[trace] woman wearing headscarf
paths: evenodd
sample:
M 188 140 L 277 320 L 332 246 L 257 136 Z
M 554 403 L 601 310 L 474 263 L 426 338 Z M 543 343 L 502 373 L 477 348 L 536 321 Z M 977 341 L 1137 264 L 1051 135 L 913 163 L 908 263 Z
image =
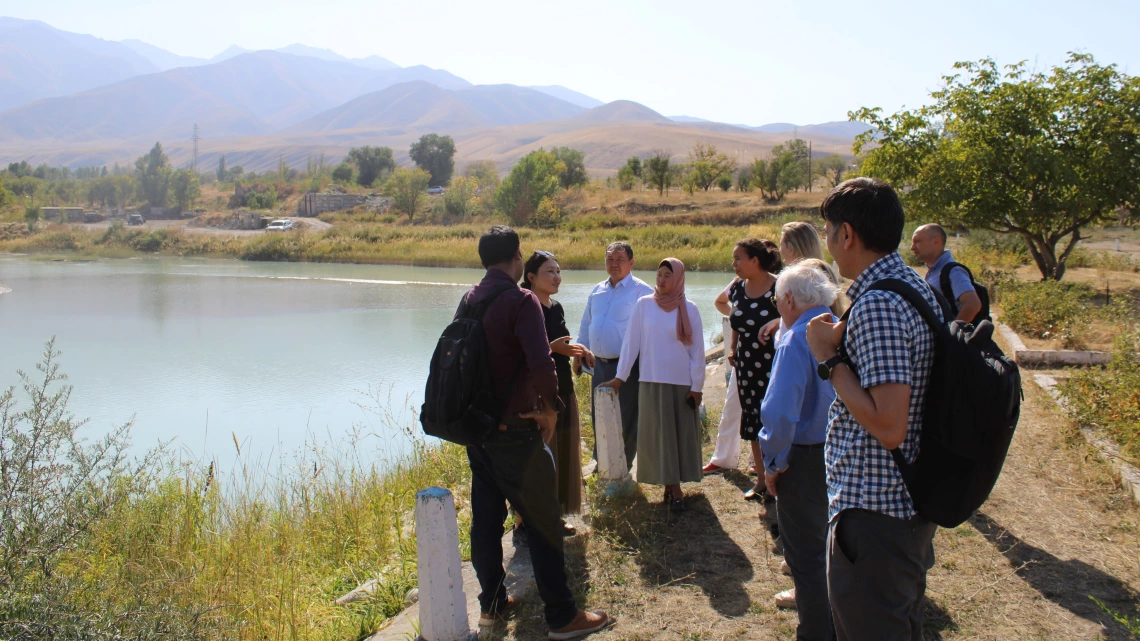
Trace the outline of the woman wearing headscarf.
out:
M 665 486 L 665 502 L 673 512 L 685 510 L 681 482 L 699 482 L 702 476 L 701 449 L 698 409 L 701 402 L 705 375 L 703 329 L 698 309 L 685 295 L 685 266 L 677 258 L 667 258 L 658 265 L 655 294 L 639 298 L 632 311 L 615 379 L 602 385 L 617 389 L 629 375 L 634 363 L 639 362 L 640 372 L 637 465 L 636 480 L 641 483 Z

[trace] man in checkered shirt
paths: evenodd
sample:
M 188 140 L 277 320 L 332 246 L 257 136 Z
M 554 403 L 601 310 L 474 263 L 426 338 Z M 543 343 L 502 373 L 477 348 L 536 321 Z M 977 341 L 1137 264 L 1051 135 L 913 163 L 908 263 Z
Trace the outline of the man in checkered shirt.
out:
M 854 281 L 847 293 L 853 305 L 847 323 L 832 323 L 826 314 L 810 321 L 807 333 L 809 345 L 838 395 L 830 410 L 825 449 L 829 507 L 828 554 L 828 589 L 838 639 L 921 640 L 926 573 L 935 561 L 932 542 L 936 526 L 918 515 L 889 450 L 899 447 L 908 463 L 916 459 L 925 392 L 933 361 L 934 337 L 917 310 L 895 292 L 867 291 L 874 282 L 887 278 L 903 279 L 921 293 L 940 316 L 942 308 L 923 279 L 903 262 L 897 251 L 902 237 L 904 216 L 900 201 L 891 186 L 875 179 L 857 178 L 842 183 L 828 195 L 821 206 L 827 245 L 842 275 Z

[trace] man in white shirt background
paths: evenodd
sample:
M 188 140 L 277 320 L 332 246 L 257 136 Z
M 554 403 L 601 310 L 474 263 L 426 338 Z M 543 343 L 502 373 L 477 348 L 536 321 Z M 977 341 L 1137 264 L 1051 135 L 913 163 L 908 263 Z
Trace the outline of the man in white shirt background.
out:
M 609 278 L 596 285 L 588 296 L 579 331 L 578 341 L 593 354 L 593 363 L 587 358 L 586 367 L 592 368 L 592 388 L 615 378 L 630 316 L 635 303 L 641 297 L 653 294 L 653 288 L 631 274 L 634 262 L 632 247 L 627 242 L 620 241 L 610 244 L 606 251 L 606 268 Z M 622 419 L 623 440 L 627 466 L 632 466 L 637 447 L 638 396 L 639 368 L 635 362 L 628 379 L 623 382 L 618 393 Z M 582 364 L 576 357 L 574 364 L 575 372 L 580 371 Z

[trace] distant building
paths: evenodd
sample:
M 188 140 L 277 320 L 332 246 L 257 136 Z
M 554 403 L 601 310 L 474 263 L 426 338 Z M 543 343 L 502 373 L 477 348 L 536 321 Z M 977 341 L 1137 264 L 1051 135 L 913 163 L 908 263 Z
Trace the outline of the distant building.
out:
M 41 215 L 44 220 L 66 222 L 83 222 L 84 214 L 82 207 L 41 207 Z
M 365 203 L 367 198 L 363 195 L 335 193 L 317 193 L 311 192 L 305 194 L 298 203 L 298 216 L 307 217 L 313 217 L 323 213 L 351 208 Z

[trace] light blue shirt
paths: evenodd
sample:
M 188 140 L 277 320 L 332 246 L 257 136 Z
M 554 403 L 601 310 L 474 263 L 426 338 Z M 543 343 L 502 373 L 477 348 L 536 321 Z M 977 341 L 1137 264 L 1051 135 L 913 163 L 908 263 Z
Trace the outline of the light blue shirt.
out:
M 828 413 L 835 396 L 832 384 L 819 378 L 817 371 L 818 363 L 808 347 L 806 335 L 807 323 L 813 318 L 831 311 L 827 307 L 819 306 L 805 311 L 792 326 L 783 332 L 777 344 L 769 386 L 761 407 L 762 428 L 758 436 L 767 472 L 775 474 L 787 468 L 790 449 L 793 444 L 810 445 L 825 443 L 828 425 Z
M 631 273 L 611 287 L 609 278 L 595 286 L 588 297 L 578 335 L 578 341 L 598 357 L 608 359 L 615 359 L 619 358 L 626 333 L 628 322 L 635 304 L 640 297 L 654 294 L 653 288 L 641 280 L 635 277 Z
M 952 269 L 950 273 L 950 282 L 953 298 L 952 302 L 956 301 L 966 292 L 976 291 L 975 290 L 965 269 Z M 941 256 L 929 267 L 925 277 L 926 282 L 937 291 L 943 293 L 941 289 L 941 273 L 944 266 L 954 260 L 949 249 L 944 251 Z

